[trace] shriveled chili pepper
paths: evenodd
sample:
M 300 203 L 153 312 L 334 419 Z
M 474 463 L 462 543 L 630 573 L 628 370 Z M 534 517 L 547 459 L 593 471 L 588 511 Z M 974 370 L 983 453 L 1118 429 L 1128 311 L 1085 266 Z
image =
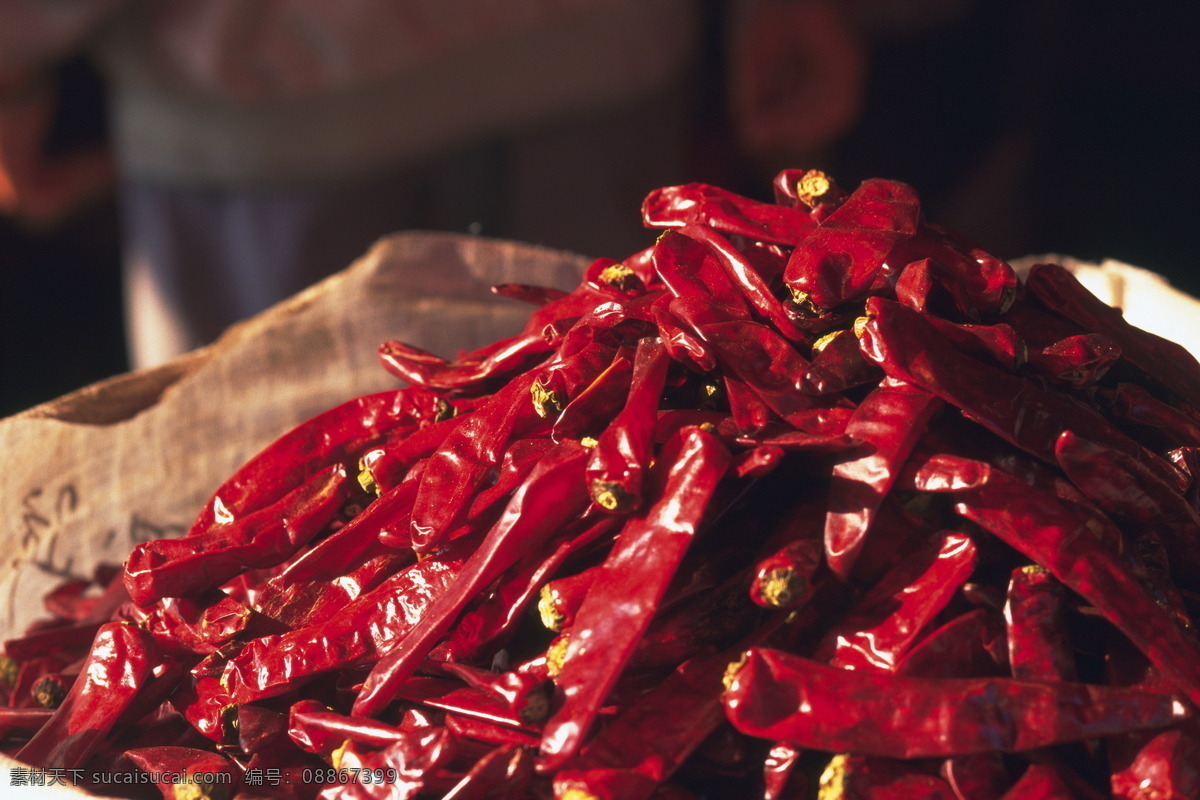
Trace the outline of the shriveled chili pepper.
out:
M 879 367 L 864 358 L 858 346 L 857 337 L 848 329 L 826 335 L 814 343 L 812 361 L 798 382 L 798 388 L 806 393 L 822 395 L 840 393 L 856 387 L 878 382 L 880 375 Z
M 872 296 L 866 303 L 867 318 L 859 338 L 866 355 L 880 365 L 890 375 L 941 397 L 988 430 L 1047 463 L 1056 464 L 1053 450 L 1059 434 L 1067 427 L 1079 435 L 1130 454 L 1166 480 L 1179 480 L 1171 466 L 1114 428 L 1099 413 L 1067 396 L 1037 387 L 1023 379 L 959 353 L 942 340 L 919 313 L 894 302 Z
M 583 511 L 588 502 L 583 486 L 582 476 L 587 450 L 569 439 L 541 461 L 507 506 L 503 517 L 489 532 L 458 573 L 452 589 L 436 598 L 420 620 L 374 667 L 354 705 L 354 714 L 368 715 L 379 710 L 390 701 L 390 694 L 412 671 L 438 639 L 445 634 L 474 595 L 531 549 L 537 547 L 559 527 Z
M 54 714 L 17 753 L 17 759 L 44 768 L 69 768 L 83 763 L 102 743 L 127 707 L 133 702 L 158 661 L 158 649 L 149 635 L 125 623 L 106 623 L 98 631 L 90 653 L 80 672 L 80 676 Z
M 551 435 L 553 439 L 578 438 L 599 434 L 606 424 L 621 408 L 628 394 L 633 372 L 633 362 L 619 351 L 612 363 L 605 369 L 582 391 L 565 406 L 554 422 Z
M 474 764 L 468 773 L 443 796 L 443 800 L 521 800 L 529 795 L 529 786 L 533 773 L 533 761 L 528 749 L 512 744 L 505 744 L 493 750 Z
M 251 512 L 274 503 L 321 471 L 337 463 L 354 460 L 376 440 L 397 427 L 415 425 L 417 420 L 435 417 L 439 399 L 431 393 L 414 389 L 402 389 L 358 397 L 316 416 L 296 427 L 266 447 L 224 482 L 214 493 L 196 518 L 187 535 L 195 535 L 216 526 L 223 526 Z
M 1111 780 L 1111 789 L 1114 797 L 1129 800 L 1141 798 L 1161 798 L 1165 800 L 1182 800 L 1200 795 L 1200 742 L 1194 727 L 1178 728 L 1161 732 L 1149 739 L 1132 757 L 1128 762 L 1115 764 Z
M 830 309 L 857 298 L 889 278 L 885 264 L 889 253 L 901 240 L 916 234 L 920 212 L 917 196 L 912 188 L 899 182 L 874 179 L 865 181 L 793 251 L 784 275 L 784 280 L 793 293 L 799 293 L 820 308 Z
M 218 800 L 231 797 L 236 769 L 229 759 L 217 753 L 191 748 L 172 746 L 160 746 L 126 750 L 126 756 L 153 779 L 154 784 L 162 794 L 163 800 Z
M 1013 677 L 1019 680 L 1075 681 L 1079 678 L 1070 641 L 1066 638 L 1064 589 L 1047 569 L 1035 565 L 1014 569 L 1009 585 L 1007 602 L 1005 608 L 1009 662 Z
M 624 406 L 600 435 L 588 458 L 585 474 L 592 500 L 607 511 L 615 513 L 627 513 L 637 508 L 642 501 L 642 484 L 651 459 L 657 420 L 657 411 L 665 384 L 670 361 L 665 350 L 656 338 L 645 338 L 639 342 L 634 361 L 630 387 Z
M 916 443 L 925 431 L 926 426 L 944 404 L 934 395 L 900 381 L 890 380 L 883 382 L 865 398 L 851 416 L 846 428 L 846 434 L 869 447 L 869 451 L 859 458 L 838 463 L 833 467 L 824 537 L 826 562 L 834 573 L 844 579 L 850 575 L 878 509 Z
M 605 563 L 606 579 L 593 585 L 603 590 L 589 592 L 572 627 L 565 664 L 554 679 L 562 704 L 545 725 L 541 754 L 550 764 L 561 763 L 577 751 L 595 719 L 600 705 L 636 646 L 638 636 L 646 627 L 677 566 L 696 534 L 708 501 L 729 465 L 729 454 L 713 436 L 693 427 L 682 431 L 679 438 L 664 447 L 654 479 L 653 503 L 644 511 L 629 518 Z
M 1136 426 L 1145 438 L 1163 443 L 1166 448 L 1185 446 L 1200 446 L 1200 422 L 1190 415 L 1157 399 L 1146 388 L 1125 382 L 1117 385 L 1112 396 L 1112 409 L 1118 420 Z
M 918 477 L 918 487 L 928 491 L 950 491 L 957 495 L 956 512 L 989 531 L 1052 573 L 1056 578 L 1096 607 L 1193 702 L 1200 702 L 1200 642 L 1180 627 L 1168 610 L 1155 602 L 1116 554 L 1099 542 L 1094 531 L 1103 524 L 1095 514 L 1088 514 L 983 463 L 943 455 L 924 464 Z
M 189 596 L 217 587 L 249 568 L 273 566 L 287 559 L 325 527 L 340 508 L 350 489 L 344 467 L 338 465 L 319 473 L 272 505 L 204 533 L 176 539 L 157 539 L 136 546 L 126 562 L 126 587 L 135 602 L 146 605 L 163 597 Z
M 789 742 L 800 747 L 899 758 L 945 757 L 990 751 L 1017 752 L 1098 736 L 1169 726 L 1189 718 L 1192 712 L 1180 697 L 1076 683 L 1025 682 L 998 678 L 962 679 L 932 679 L 850 670 L 771 650 L 750 649 L 743 664 L 735 665 L 725 697 L 726 714 L 735 727 L 748 735 Z M 1052 728 L 1043 724 L 1048 714 L 1056 721 Z
M 946 605 L 975 568 L 977 559 L 975 546 L 967 535 L 955 532 L 945 532 L 931 540 L 926 547 L 898 563 L 829 630 L 814 657 L 847 669 L 884 672 L 892 672 L 922 631 Z
M 1180 345 L 1136 327 L 1126 321 L 1120 311 L 1105 304 L 1088 291 L 1078 279 L 1062 266 L 1053 264 L 1036 264 L 1028 273 L 1026 287 L 1043 305 L 1085 329 L 1106 336 L 1120 349 L 1123 359 L 1138 368 L 1152 381 L 1162 385 L 1195 407 L 1200 407 L 1200 362 Z
M 1098 382 L 1119 359 L 1121 354 L 1116 344 L 1101 334 L 1092 333 L 1064 338 L 1042 349 L 1029 351 L 1027 363 L 1031 371 L 1075 389 L 1080 389 Z
M 918 797 L 930 800 L 957 800 L 950 785 L 941 778 L 901 761 L 854 754 L 839 754 L 827 763 L 819 779 L 818 797 L 849 800 L 901 800 Z
M 650 193 L 643 203 L 642 214 L 644 223 L 651 228 L 676 228 L 688 225 L 701 225 L 732 234 L 791 245 L 798 244 L 814 226 L 814 222 L 806 211 L 752 200 L 706 184 L 692 183 L 659 189 Z

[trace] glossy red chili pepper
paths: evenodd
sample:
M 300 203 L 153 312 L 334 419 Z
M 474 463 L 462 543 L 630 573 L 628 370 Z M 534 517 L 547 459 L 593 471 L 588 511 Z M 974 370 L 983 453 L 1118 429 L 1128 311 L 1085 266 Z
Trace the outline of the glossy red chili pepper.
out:
M 699 301 L 713 306 L 725 316 L 734 319 L 752 319 L 750 303 L 741 288 L 734 283 L 729 274 L 709 248 L 688 236 L 668 230 L 659 239 L 654 248 L 654 263 L 657 274 L 676 299 Z
M 545 725 L 541 752 L 548 765 L 561 764 L 580 748 L 602 703 L 635 648 L 640 633 L 645 630 L 675 570 L 695 536 L 709 500 L 730 464 L 729 454 L 713 436 L 695 428 L 683 430 L 678 439 L 665 445 L 653 477 L 652 505 L 628 519 L 605 563 L 606 579 L 596 584 L 604 590 L 589 592 L 572 627 L 565 663 L 554 680 L 562 698 L 560 707 Z
M 1014 569 L 1009 585 L 1005 609 L 1009 662 L 1012 676 L 1019 680 L 1078 681 L 1078 671 L 1065 623 L 1065 590 L 1048 570 L 1036 565 Z
M 1180 345 L 1136 327 L 1126 321 L 1120 311 L 1105 304 L 1088 291 L 1077 278 L 1062 266 L 1051 264 L 1036 264 L 1026 278 L 1026 289 L 1046 307 L 1087 330 L 1108 337 L 1121 351 L 1123 360 L 1134 366 L 1153 382 L 1160 384 L 1194 407 L 1200 407 L 1200 362 Z
M 874 296 L 866 301 L 867 319 L 859 339 L 865 354 L 881 366 L 890 376 L 935 394 L 962 410 L 966 416 L 1013 445 L 1055 466 L 1054 448 L 1059 434 L 1067 427 L 1079 435 L 1130 454 L 1167 480 L 1178 481 L 1178 473 L 1168 464 L 1114 428 L 1102 416 L 1089 407 L 1062 394 L 1040 388 L 1023 379 L 964 355 L 945 342 L 917 311 Z
M 580 514 L 589 505 L 582 478 L 587 451 L 577 443 L 569 440 L 562 443 L 540 461 L 527 480 L 513 496 L 500 520 L 487 534 L 458 573 L 452 588 L 435 599 L 419 621 L 374 667 L 354 705 L 354 713 L 360 715 L 376 713 L 390 701 L 392 692 L 412 672 L 433 646 L 448 630 L 475 595 L 527 553 L 538 547 L 560 527 Z
M 1093 737 L 1168 726 L 1188 719 L 1192 713 L 1182 698 L 1091 684 L 1028 682 L 997 678 L 961 679 L 931 679 L 845 669 L 770 650 L 750 649 L 744 662 L 734 668 L 724 702 L 729 721 L 745 734 L 773 740 L 785 740 L 799 747 L 898 758 L 945 757 L 990 751 L 1019 752 Z M 1053 727 L 1043 724 L 1048 717 L 1055 720 Z
M 80 670 L 80 676 L 54 714 L 18 752 L 16 757 L 22 762 L 44 768 L 66 769 L 85 763 L 89 755 L 99 748 L 127 707 L 132 704 L 158 662 L 158 648 L 148 634 L 124 623 L 105 623 L 97 633 L 90 654 Z
M 1103 517 L 1061 502 L 1056 498 L 983 463 L 942 455 L 923 464 L 917 479 L 918 488 L 928 491 L 948 491 L 956 494 L 955 512 L 980 525 L 1053 574 L 1060 581 L 1093 605 L 1163 672 L 1192 702 L 1200 702 L 1200 644 L 1193 634 L 1182 629 L 1168 610 L 1157 604 L 1123 560 L 1097 538 L 1098 530 L 1105 539 Z
M 1110 785 L 1113 797 L 1134 800 L 1141 798 L 1161 798 L 1165 800 L 1180 800 L 1200 796 L 1200 741 L 1193 726 L 1164 731 L 1150 738 L 1128 760 L 1115 762 Z
M 619 351 L 610 365 L 596 376 L 592 382 L 567 403 L 553 424 L 551 435 L 554 440 L 599 435 L 606 425 L 620 410 L 628 395 L 633 373 L 633 362 L 623 353 Z
M 159 746 L 129 749 L 124 754 L 152 779 L 153 783 L 162 794 L 163 800 L 217 800 L 228 796 L 235 785 L 236 766 L 227 758 L 217 753 L 193 748 L 170 746 Z
M 679 186 L 665 187 L 651 192 L 643 202 L 642 215 L 644 223 L 650 228 L 678 228 L 687 225 L 706 226 L 726 233 L 745 236 L 751 239 L 794 245 L 800 243 L 815 224 L 807 211 L 752 200 L 706 184 L 692 183 Z
M 126 562 L 125 585 L 135 603 L 146 605 L 162 598 L 194 595 L 217 587 L 248 569 L 273 566 L 282 563 L 320 532 L 334 517 L 351 491 L 344 466 L 338 465 L 320 472 L 272 505 L 223 525 L 216 525 L 204 532 L 177 539 L 158 539 L 136 545 Z
M 282 694 L 322 673 L 374 659 L 413 628 L 437 599 L 450 588 L 479 540 L 466 537 L 453 541 L 443 552 L 425 558 L 386 579 L 373 590 L 359 597 L 325 622 L 295 629 L 277 636 L 269 636 L 251 641 L 229 661 L 221 679 L 236 702 L 248 702 Z
M 938 772 L 954 793 L 956 800 L 1000 800 L 1009 781 L 1002 755 L 998 753 L 981 753 L 954 757 L 943 762 Z
M 800 390 L 806 393 L 821 395 L 841 393 L 859 386 L 877 383 L 882 375 L 878 366 L 864 358 L 858 345 L 857 338 L 851 330 L 843 330 L 823 337 L 814 344 L 812 361 L 797 383 Z
M 1095 333 L 1067 337 L 1039 350 L 1028 351 L 1027 363 L 1030 370 L 1050 380 L 1075 389 L 1081 389 L 1099 381 L 1120 358 L 1120 349 L 1104 335 Z
M 853 413 L 846 427 L 845 434 L 867 446 L 868 452 L 859 458 L 838 463 L 833 467 L 824 535 L 826 561 L 833 573 L 846 580 L 850 575 L 883 499 L 891 489 L 903 464 L 908 458 L 930 421 L 943 407 L 942 401 L 933 394 L 896 380 L 886 380 L 868 394 Z
M 665 385 L 670 359 L 658 338 L 645 338 L 639 342 L 635 356 L 629 391 L 623 407 L 599 436 L 588 458 L 585 474 L 591 499 L 600 507 L 611 513 L 630 513 L 642 503 L 642 485 L 651 460 L 657 421 L 657 412 Z
M 831 628 L 816 651 L 815 658 L 848 669 L 892 673 L 921 633 L 949 602 L 974 569 L 977 561 L 976 547 L 968 536 L 955 532 L 945 532 L 935 537 L 921 550 L 899 562 Z
M 1145 440 L 1158 442 L 1162 449 L 1169 449 L 1181 446 L 1200 446 L 1200 425 L 1194 417 L 1157 399 L 1143 387 L 1128 383 L 1119 383 L 1112 395 L 1112 410 L 1117 420 L 1134 425 Z
M 29 736 L 37 733 L 50 719 L 57 712 L 52 709 L 41 707 L 16 708 L 0 706 L 0 741 L 6 740 L 11 736 Z
M 801 293 L 810 302 L 823 309 L 832 309 L 894 279 L 887 264 L 888 254 L 901 241 L 916 234 L 920 215 L 919 202 L 912 188 L 899 182 L 874 179 L 865 181 L 793 251 L 783 278 L 794 293 Z
M 528 750 L 516 744 L 507 743 L 496 748 L 475 763 L 466 775 L 443 796 L 443 800 L 522 800 L 530 796 L 530 783 L 533 776 L 533 760 Z
M 189 529 L 189 536 L 229 523 L 255 510 L 273 504 L 320 472 L 338 463 L 354 462 L 374 442 L 395 428 L 416 425 L 417 421 L 434 418 L 438 411 L 438 398 L 431 393 L 412 389 L 403 389 L 358 397 L 316 416 L 283 435 L 250 460 L 216 490 Z

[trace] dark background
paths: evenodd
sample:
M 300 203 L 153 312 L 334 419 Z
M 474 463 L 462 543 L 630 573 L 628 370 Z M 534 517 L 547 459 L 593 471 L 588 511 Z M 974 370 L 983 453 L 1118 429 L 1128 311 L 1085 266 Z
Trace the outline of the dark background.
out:
M 813 164 L 770 163 L 744 157 L 724 131 L 720 24 L 711 24 L 694 105 L 697 136 L 689 173 L 678 181 L 707 180 L 765 200 L 774 169 L 821 166 L 849 188 L 872 175 L 902 180 L 918 187 L 927 219 L 962 230 L 993 253 L 1009 259 L 1029 253 L 1056 252 L 1088 259 L 1115 258 L 1165 274 L 1178 288 L 1200 296 L 1200 242 L 1196 183 L 1200 178 L 1198 143 L 1200 5 L 1191 0 L 1152 2 L 967 2 L 932 25 L 874 25 L 864 16 L 889 3 L 864 4 L 859 14 L 868 33 L 870 64 L 862 112 L 853 127 Z M 106 196 L 50 232 L 33 232 L 0 218 L 0 415 L 7 415 L 127 369 L 120 294 L 118 217 L 113 199 Z M 86 63 L 66 65 L 61 74 L 72 112 L 61 119 L 52 147 L 68 147 L 103 136 L 102 87 Z M 575 249 L 567 232 L 542 244 Z M 629 207 L 630 226 L 638 226 L 637 208 Z M 503 221 L 488 230 L 504 237 Z M 627 253 L 589 253 L 621 258 Z

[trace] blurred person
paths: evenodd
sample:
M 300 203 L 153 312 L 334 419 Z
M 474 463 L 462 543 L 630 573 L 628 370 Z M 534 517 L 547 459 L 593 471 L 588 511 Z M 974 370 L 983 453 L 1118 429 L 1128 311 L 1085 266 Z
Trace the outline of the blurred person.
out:
M 125 302 L 131 364 L 145 367 L 210 341 L 228 326 L 342 268 L 380 236 L 404 228 L 468 230 L 620 257 L 640 245 L 636 206 L 649 188 L 708 176 L 689 173 L 706 132 L 694 130 L 690 107 L 705 80 L 728 81 L 736 140 L 752 152 L 817 151 L 853 120 L 863 68 L 861 50 L 834 3 L 817 0 L 529 0 L 501 3 L 490 0 L 156 0 L 4 0 L 0 10 L 0 205 L 37 225 L 47 226 L 115 175 L 121 212 Z M 108 84 L 112 155 L 94 149 L 46 159 L 38 147 L 54 103 L 46 68 L 81 50 L 99 63 Z M 697 50 L 728 46 L 730 60 L 713 76 L 696 67 L 722 57 Z M 727 18 L 732 38 L 721 39 Z

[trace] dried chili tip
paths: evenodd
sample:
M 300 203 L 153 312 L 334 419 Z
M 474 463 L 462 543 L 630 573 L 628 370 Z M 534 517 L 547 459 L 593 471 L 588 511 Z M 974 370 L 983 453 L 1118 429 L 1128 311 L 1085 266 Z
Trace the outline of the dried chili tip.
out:
M 530 393 L 535 411 L 539 417 L 546 418 L 561 413 L 564 407 L 564 402 L 559 395 L 538 381 L 533 381 L 530 387 Z
M 561 631 L 567 617 L 559 608 L 558 602 L 553 589 L 549 584 L 540 589 L 537 608 L 543 626 L 552 631 L 557 632 Z
M 726 690 L 732 690 L 736 683 L 738 674 L 747 662 L 749 655 L 748 651 L 742 653 L 737 660 L 732 662 L 727 666 L 722 678 L 722 684 Z
M 7 655 L 0 655 L 0 688 L 11 689 L 16 682 L 20 667 L 19 661 Z
M 839 187 L 831 177 L 822 171 L 813 169 L 805 172 L 797 182 L 795 191 L 798 199 L 810 208 L 814 209 L 820 206 L 837 204 L 846 198 L 847 193 Z
M 846 793 L 847 763 L 850 758 L 849 754 L 837 754 L 829 761 L 819 778 L 817 800 L 844 800 Z
M 606 511 L 614 513 L 624 513 L 633 510 L 640 503 L 640 498 L 624 489 L 619 483 L 607 481 L 593 481 L 589 488 L 590 496 L 595 504 Z
M 55 709 L 59 707 L 65 698 L 70 687 L 69 682 L 60 674 L 49 674 L 41 677 L 31 688 L 31 694 L 35 702 L 41 707 L 49 709 Z
M 621 263 L 615 263 L 604 268 L 597 274 L 597 279 L 606 285 L 623 292 L 644 292 L 646 288 L 643 282 L 634 270 Z
M 756 576 L 751 586 L 751 598 L 756 604 L 770 608 L 791 608 L 804 602 L 810 593 L 811 584 L 807 578 L 790 567 L 773 567 Z
M 545 664 L 547 672 L 550 678 L 556 677 L 561 671 L 565 663 L 569 644 L 569 634 L 564 632 L 554 639 L 548 647 L 545 656 Z

